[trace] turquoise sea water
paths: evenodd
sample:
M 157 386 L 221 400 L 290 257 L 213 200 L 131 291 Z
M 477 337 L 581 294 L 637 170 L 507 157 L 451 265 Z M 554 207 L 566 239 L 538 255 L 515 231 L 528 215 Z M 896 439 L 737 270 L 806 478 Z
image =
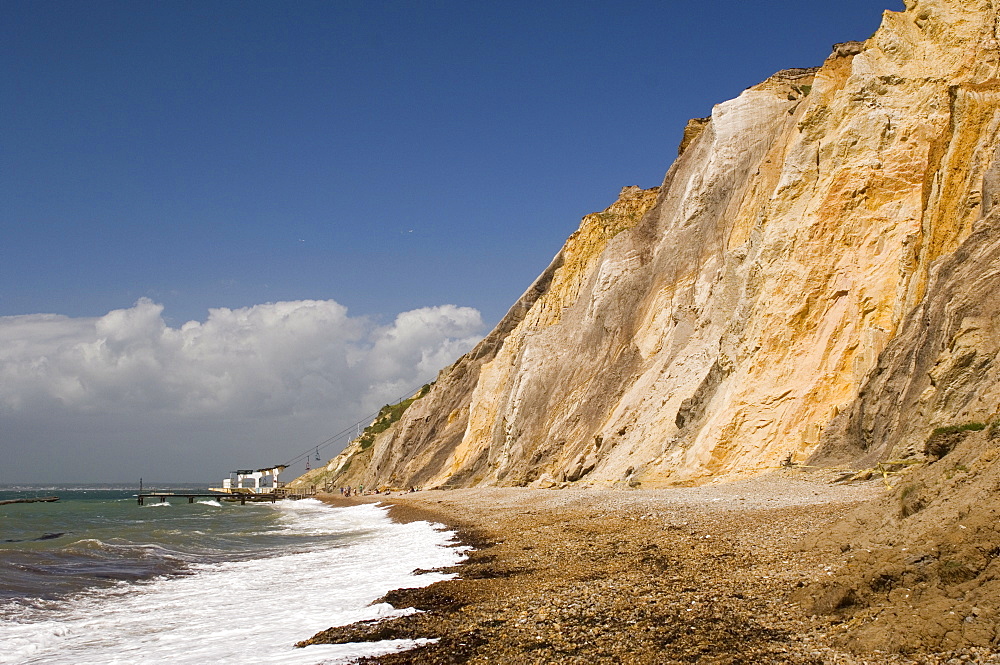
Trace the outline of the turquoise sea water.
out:
M 370 603 L 392 588 L 426 585 L 444 577 L 440 574 L 413 575 L 412 570 L 452 565 L 463 558 L 450 533 L 428 523 L 397 524 L 388 519 L 384 510 L 371 504 L 340 509 L 312 500 L 240 505 L 206 499 L 137 505 L 134 489 L 60 488 L 0 488 L 0 499 L 58 495 L 60 502 L 0 505 L 0 663 L 238 663 L 248 651 L 277 663 L 341 663 L 359 655 L 403 647 L 409 644 L 344 645 L 292 649 L 292 644 L 325 628 L 394 611 L 390 606 Z
M 120 580 L 142 580 L 165 574 L 182 574 L 190 563 L 264 556 L 285 548 L 309 545 L 309 537 L 284 532 L 277 511 L 234 506 L 205 499 L 187 509 L 171 510 L 171 506 L 137 506 L 136 490 L 48 487 L 0 490 L 0 500 L 58 495 L 60 502 L 0 505 L 0 599 L 54 599 L 85 588 L 106 586 Z M 161 489 L 178 492 L 206 490 L 179 486 Z

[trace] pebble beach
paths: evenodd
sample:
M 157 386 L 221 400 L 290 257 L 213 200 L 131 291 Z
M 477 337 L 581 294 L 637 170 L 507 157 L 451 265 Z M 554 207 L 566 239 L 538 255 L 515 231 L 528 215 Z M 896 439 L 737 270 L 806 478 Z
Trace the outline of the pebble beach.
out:
M 331 502 L 377 501 L 390 507 L 390 514 L 399 521 L 428 520 L 456 529 L 462 542 L 474 548 L 465 563 L 451 569 L 458 577 L 422 588 L 396 590 L 382 599 L 398 607 L 414 607 L 422 612 L 387 621 L 359 623 L 323 631 L 301 644 L 425 638 L 437 640 L 414 650 L 366 659 L 363 663 L 773 663 L 1000 663 L 1000 658 L 977 649 L 935 654 L 851 653 L 839 638 L 851 626 L 836 615 L 810 613 L 809 585 L 833 573 L 840 551 L 835 540 L 823 539 L 859 505 L 880 498 L 887 490 L 881 482 L 838 484 L 831 475 L 788 470 L 726 484 L 658 490 L 480 488 L 352 498 L 326 497 Z

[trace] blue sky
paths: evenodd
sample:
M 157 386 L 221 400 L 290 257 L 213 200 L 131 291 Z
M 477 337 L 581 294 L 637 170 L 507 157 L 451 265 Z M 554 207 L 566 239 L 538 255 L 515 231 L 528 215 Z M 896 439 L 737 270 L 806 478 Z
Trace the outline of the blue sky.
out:
M 146 322 L 152 304 L 169 337 L 189 320 L 208 323 L 210 307 L 247 311 L 267 303 L 318 301 L 346 307 L 345 339 L 370 350 L 403 312 L 417 311 L 424 359 L 456 351 L 492 326 L 550 260 L 584 215 L 612 204 L 622 185 L 657 186 L 674 157 L 684 123 L 782 68 L 820 65 L 834 42 L 867 38 L 878 26 L 882 9 L 902 10 L 900 0 L 846 0 L 836 3 L 718 1 L 710 4 L 683 2 L 61 2 L 7 0 L 0 9 L 0 317 L 23 325 L 32 314 L 58 315 L 60 330 L 31 333 L 50 340 L 120 310 Z M 79 435 L 78 448 L 103 440 L 100 424 L 68 424 L 57 432 L 24 411 L 0 411 L 20 443 L 0 441 L 25 450 L 17 479 L 37 477 L 32 456 L 40 443 Z M 299 426 L 284 445 L 306 447 L 371 406 L 360 402 Z M 183 421 L 193 438 L 206 431 L 206 446 L 232 451 L 221 420 Z M 11 333 L 7 339 L 34 348 L 35 361 L 57 353 Z M 393 389 L 417 375 L 412 363 L 394 377 Z M 46 408 L 82 414 L 61 397 Z M 142 413 L 132 413 L 131 431 L 143 434 Z M 372 369 L 369 388 L 388 377 Z M 315 309 L 297 308 L 302 317 L 315 317 Z M 259 308 L 258 322 L 276 314 Z

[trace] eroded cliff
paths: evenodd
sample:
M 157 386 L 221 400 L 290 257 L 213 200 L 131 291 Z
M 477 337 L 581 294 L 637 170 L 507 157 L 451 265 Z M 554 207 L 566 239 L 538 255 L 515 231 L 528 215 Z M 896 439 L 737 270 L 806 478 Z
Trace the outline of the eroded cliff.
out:
M 997 349 L 993 310 L 976 306 L 997 268 L 990 227 L 1000 115 L 998 8 L 989 0 L 919 0 L 902 12 L 885 12 L 880 29 L 868 41 L 839 44 L 821 68 L 785 70 L 713 109 L 711 117 L 688 124 L 678 157 L 657 189 L 627 188 L 608 210 L 588 216 L 545 271 L 482 344 L 441 373 L 432 389 L 364 448 L 357 442 L 315 474 L 337 484 L 437 487 L 441 486 L 593 484 L 653 487 L 755 473 L 790 459 L 865 464 L 903 454 L 919 455 L 931 429 L 967 417 L 995 419 L 998 395 L 992 365 Z

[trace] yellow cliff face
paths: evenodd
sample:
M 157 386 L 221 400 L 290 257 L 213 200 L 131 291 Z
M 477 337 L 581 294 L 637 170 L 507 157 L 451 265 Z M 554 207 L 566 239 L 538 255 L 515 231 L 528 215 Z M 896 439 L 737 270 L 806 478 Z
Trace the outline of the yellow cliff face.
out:
M 560 324 L 564 312 L 577 305 L 582 291 L 587 291 L 588 282 L 599 268 L 602 255 L 610 242 L 623 231 L 633 228 L 655 204 L 659 188 L 643 190 L 637 187 L 627 187 L 622 190 L 618 201 L 602 212 L 591 214 L 584 218 L 578 231 L 570 236 L 561 252 L 562 264 L 555 273 L 550 286 L 507 337 L 502 348 L 493 360 L 482 367 L 472 400 L 467 431 L 445 468 L 432 480 L 432 484 L 443 483 L 481 454 L 488 451 L 491 466 L 478 476 L 478 483 L 486 479 L 495 480 L 495 470 L 505 468 L 511 461 L 509 452 L 503 444 L 496 449 L 491 445 L 496 431 L 504 429 L 504 425 L 495 421 L 499 414 L 510 415 L 503 405 L 513 403 L 516 410 L 520 399 L 515 384 L 529 369 L 535 354 L 539 354 L 537 343 L 527 342 L 548 328 Z M 504 440 L 510 439 L 509 432 L 503 432 Z
M 1000 143 L 1000 52 L 997 11 L 989 1 L 919 0 L 902 12 L 886 12 L 881 29 L 867 42 L 841 44 L 817 70 L 786 70 L 713 109 L 711 117 L 689 124 L 679 156 L 658 189 L 627 188 L 609 209 L 586 217 L 552 264 L 483 344 L 443 373 L 434 389 L 392 429 L 379 437 L 364 472 L 368 484 L 391 477 L 397 485 L 557 484 L 567 482 L 653 486 L 698 482 L 775 467 L 788 457 L 801 462 L 814 452 L 836 416 L 850 409 L 888 344 L 898 336 L 905 318 L 924 302 L 935 269 L 969 239 L 984 213 L 983 185 Z

